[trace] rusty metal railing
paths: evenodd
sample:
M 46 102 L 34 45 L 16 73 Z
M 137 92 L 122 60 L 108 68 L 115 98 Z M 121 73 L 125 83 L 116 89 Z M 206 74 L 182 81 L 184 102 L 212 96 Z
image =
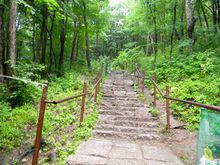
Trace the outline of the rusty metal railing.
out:
M 52 101 L 48 100 L 46 100 L 47 96 L 48 87 L 48 83 L 46 82 L 43 86 L 41 101 L 41 103 L 39 115 L 37 130 L 35 142 L 34 151 L 32 162 L 32 165 L 37 165 L 38 161 L 40 146 L 40 144 L 42 133 L 43 124 L 44 120 L 44 116 L 46 109 L 46 105 L 49 104 L 58 104 L 62 103 L 82 97 L 82 102 L 80 116 L 80 120 L 79 118 L 80 124 L 82 123 L 84 119 L 85 105 L 86 96 L 91 95 L 95 90 L 94 97 L 94 102 L 97 102 L 97 98 L 99 90 L 99 85 L 102 79 L 103 75 L 103 69 L 100 70 L 102 71 L 99 71 L 96 78 L 96 82 L 91 92 L 87 91 L 87 83 L 84 83 L 83 92 L 82 94 L 77 95 L 69 97 L 59 100 Z
M 153 78 L 150 79 L 153 84 L 154 88 L 153 99 L 153 106 L 157 107 L 156 106 L 157 100 L 157 90 L 161 96 L 166 99 L 166 121 L 167 119 L 166 128 L 169 129 L 170 129 L 171 124 L 170 121 L 170 114 L 171 116 L 170 109 L 170 101 L 174 101 L 179 102 L 186 104 L 193 105 L 199 107 L 204 107 L 202 108 L 218 111 L 220 112 L 220 106 L 210 105 L 200 103 L 186 100 L 182 100 L 178 98 L 176 98 L 170 97 L 170 88 L 167 84 L 166 89 L 166 93 L 165 95 L 161 89 L 160 89 L 158 84 L 157 83 L 156 73 L 154 73 Z M 140 80 L 139 80 L 141 77 L 142 81 L 140 82 L 144 82 L 145 76 L 141 73 L 139 68 L 137 67 L 136 69 L 138 81 L 138 85 L 140 86 L 142 92 L 144 93 L 143 90 L 145 87 L 144 83 L 140 84 L 139 85 Z

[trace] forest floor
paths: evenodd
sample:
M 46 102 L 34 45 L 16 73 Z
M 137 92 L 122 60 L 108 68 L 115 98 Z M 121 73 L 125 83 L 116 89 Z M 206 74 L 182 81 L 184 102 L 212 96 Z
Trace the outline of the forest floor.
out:
M 93 137 L 89 140 L 81 144 L 75 155 L 70 155 L 68 158 L 68 164 L 110 164 L 114 165 L 119 164 L 135 164 L 140 165 L 144 164 L 173 165 L 183 164 L 178 158 L 178 157 L 184 160 L 184 164 L 193 164 L 193 156 L 188 158 L 188 152 L 193 152 L 189 146 L 191 145 L 186 142 L 190 139 L 187 134 L 180 131 L 173 130 L 169 133 L 165 133 L 160 115 L 157 117 L 153 117 L 150 112 L 151 108 L 145 103 L 140 101 L 139 94 L 133 89 L 134 83 L 131 79 L 131 76 L 127 73 L 122 71 L 120 72 L 114 72 L 110 74 L 109 78 L 103 85 L 103 92 L 104 94 L 102 103 L 99 109 L 100 114 L 98 123 L 93 131 Z

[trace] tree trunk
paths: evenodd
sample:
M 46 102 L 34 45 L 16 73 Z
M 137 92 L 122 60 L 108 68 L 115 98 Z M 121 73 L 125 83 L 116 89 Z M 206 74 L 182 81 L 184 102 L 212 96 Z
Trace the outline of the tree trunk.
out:
M 46 57 L 47 41 L 47 26 L 48 10 L 46 4 L 42 10 L 42 18 L 43 20 L 41 30 L 41 36 L 42 42 L 38 44 L 41 44 L 41 64 L 46 65 Z M 45 78 L 46 76 L 46 70 L 43 70 L 41 74 L 42 78 Z M 38 56 L 37 54 L 36 56 Z
M 196 20 L 194 16 L 194 13 L 196 4 L 196 0 L 186 0 L 185 6 L 186 8 L 186 16 L 187 28 L 187 32 L 188 36 L 191 41 L 190 52 L 192 52 L 194 44 L 195 44 L 194 30 L 195 26 Z
M 173 42 L 174 34 L 176 27 L 176 17 L 177 9 L 176 11 L 177 6 L 177 2 L 175 2 L 173 10 L 173 27 L 170 38 L 170 54 L 169 61 L 169 65 L 171 65 L 172 61 L 171 63 L 172 59 L 172 55 L 173 47 Z
M 185 5 L 185 0 L 182 0 L 181 8 L 182 12 L 181 10 L 180 23 L 180 36 L 182 40 L 184 37 L 184 19 Z M 180 47 L 180 53 L 183 53 L 184 48 L 182 47 Z
M 36 52 L 35 47 L 35 41 L 36 27 L 35 21 L 33 18 L 33 23 L 32 32 L 33 30 L 32 35 L 32 45 L 33 57 L 33 61 L 35 61 L 36 55 L 35 50 Z
M 217 17 L 218 21 L 218 26 L 220 26 L 220 4 L 219 0 L 217 0 L 216 3 L 216 5 L 218 13 L 218 19 Z
M 85 26 L 85 33 L 86 47 L 86 56 L 87 64 L 88 68 L 91 68 L 90 55 L 90 50 L 89 37 L 88 28 L 87 17 L 86 12 L 87 8 L 86 10 L 86 5 L 84 1 L 83 2 L 83 7 L 84 9 L 83 14 L 83 18 Z
M 217 32 L 217 13 L 216 4 L 215 0 L 211 0 L 212 6 L 212 11 L 213 23 L 214 31 Z
M 198 2 L 200 2 L 200 6 L 203 14 L 206 25 L 207 28 L 209 28 L 209 26 L 206 14 L 202 3 L 201 0 Z
M 157 51 L 158 47 L 157 48 L 158 41 L 157 26 L 156 10 L 156 4 L 154 1 L 153 6 L 153 12 L 152 10 L 150 6 L 151 12 L 152 13 L 153 13 L 153 17 L 154 29 L 154 42 L 155 40 L 154 47 L 154 54 L 157 54 L 158 49 Z
M 53 63 L 53 29 L 54 25 L 55 15 L 56 12 L 54 10 L 53 15 L 51 19 L 51 27 L 49 33 L 48 31 L 49 36 L 50 44 L 49 48 L 50 46 L 49 51 L 50 63 L 48 68 L 48 72 L 50 75 Z
M 4 74 L 4 66 L 3 68 L 4 60 L 3 62 L 4 56 L 4 38 L 3 40 L 4 32 L 3 28 L 4 18 L 3 20 L 4 16 L 4 6 L 2 5 L 0 5 L 0 74 Z M 3 82 L 3 78 L 0 77 L 0 82 Z
M 11 61 L 7 64 L 7 74 L 10 76 L 12 76 L 14 72 L 13 68 L 14 68 L 16 61 L 16 23 L 17 9 L 17 5 L 15 1 L 14 0 L 10 0 L 9 3 L 10 7 L 9 8 L 9 14 L 8 31 L 8 40 L 7 51 L 8 49 L 7 56 L 7 60 Z
M 73 36 L 72 49 L 70 59 L 70 69 L 73 62 L 73 61 L 77 61 L 76 60 L 78 49 L 79 35 L 79 27 L 76 26 L 79 26 L 75 20 L 74 25 L 74 32 Z
M 59 61 L 58 72 L 58 76 L 61 76 L 62 72 L 62 68 L 64 57 L 65 40 L 65 34 L 67 19 L 67 15 L 66 17 L 66 22 L 63 18 L 62 21 L 61 29 L 60 38 L 60 56 Z
M 46 8 L 44 12 L 42 13 L 45 13 L 41 16 L 43 16 L 42 19 L 43 17 L 42 28 L 42 39 L 41 46 L 42 50 L 41 57 L 41 64 L 45 64 L 46 56 L 46 52 L 47 38 L 47 25 L 46 25 L 48 13 L 47 9 Z
M 43 63 L 42 61 L 46 61 L 44 60 L 45 56 L 43 57 L 43 53 L 44 54 L 46 54 L 46 47 L 44 47 L 44 44 L 46 40 L 45 36 L 46 38 L 47 36 L 47 24 L 46 26 L 48 13 L 47 5 L 44 5 L 41 10 L 42 20 L 41 28 L 40 39 L 37 47 L 35 56 L 34 57 L 34 63 L 36 64 L 38 60 L 40 53 L 41 50 L 42 52 L 41 61 L 41 63 Z M 43 58 L 42 60 L 42 56 Z

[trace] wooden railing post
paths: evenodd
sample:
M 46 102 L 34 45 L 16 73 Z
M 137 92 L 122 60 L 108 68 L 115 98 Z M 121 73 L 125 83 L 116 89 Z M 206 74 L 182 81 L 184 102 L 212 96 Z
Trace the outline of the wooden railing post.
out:
M 167 126 L 166 127 L 169 131 L 171 123 L 170 122 L 170 100 L 169 96 L 170 94 L 170 90 L 169 86 L 166 86 L 166 112 Z
M 48 83 L 47 81 L 45 85 L 43 85 L 43 87 L 41 101 L 40 111 L 39 114 L 37 130 L 35 142 L 34 151 L 32 162 L 32 165 L 37 165 L 38 161 L 39 153 L 41 142 L 42 131 L 44 118 L 46 107 L 46 100 L 48 88 Z
M 157 91 L 155 84 L 154 85 L 154 91 L 153 102 L 153 106 L 156 107 L 156 91 L 157 93 L 156 89 Z M 155 83 L 157 83 L 156 74 L 155 72 L 154 75 L 153 79 Z
M 81 109 L 80 120 L 80 124 L 83 122 L 84 118 L 85 105 L 86 93 L 87 89 L 87 85 L 88 84 L 84 83 L 83 93 L 84 95 L 82 97 L 82 102 Z

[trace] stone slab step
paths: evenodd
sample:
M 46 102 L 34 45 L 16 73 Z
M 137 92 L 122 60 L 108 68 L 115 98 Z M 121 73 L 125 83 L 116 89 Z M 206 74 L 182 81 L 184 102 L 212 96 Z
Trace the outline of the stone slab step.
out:
M 101 120 L 100 119 L 99 124 L 109 124 L 117 126 L 133 127 L 146 127 L 151 128 L 155 128 L 159 125 L 155 122 L 150 121 L 148 122 L 141 122 L 137 121 L 121 120 Z
M 152 133 L 151 135 L 150 133 L 146 134 L 140 134 L 132 133 L 118 132 L 114 131 L 98 130 L 93 130 L 92 132 L 93 136 L 97 137 L 112 138 L 120 138 L 124 139 L 141 140 L 155 140 L 159 139 L 159 135 Z
M 144 134 L 154 133 L 158 133 L 158 130 L 156 128 L 152 128 L 138 127 L 132 127 L 116 126 L 108 124 L 100 124 L 102 125 L 97 125 L 95 128 L 95 130 L 108 131 L 122 132 L 129 133 Z
M 121 109 L 117 109 L 116 107 L 116 110 L 110 110 L 102 109 L 98 112 L 102 115 L 117 115 L 126 116 L 130 116 L 141 117 L 141 116 L 145 117 L 150 116 L 148 117 L 152 116 L 149 114 L 149 110 L 147 109 L 141 110 L 127 109 L 125 110 Z
M 117 98 L 117 100 L 114 98 L 108 98 L 108 100 L 103 100 L 106 101 L 135 101 L 139 102 L 140 100 L 138 98 L 132 97 L 128 98 L 124 97 L 126 98 Z
M 117 115 L 99 115 L 99 119 L 102 120 L 125 120 L 134 121 L 145 122 L 150 121 L 154 122 L 153 121 L 158 119 L 157 117 L 153 117 L 149 116 L 145 115 L 147 116 L 141 115 L 143 116 L 138 116 L 130 115 L 132 116 Z
M 134 101 L 119 101 L 115 100 L 117 101 L 102 101 L 104 102 L 100 105 L 103 106 L 112 106 L 113 104 L 113 106 L 128 107 L 146 107 L 146 104 Z

